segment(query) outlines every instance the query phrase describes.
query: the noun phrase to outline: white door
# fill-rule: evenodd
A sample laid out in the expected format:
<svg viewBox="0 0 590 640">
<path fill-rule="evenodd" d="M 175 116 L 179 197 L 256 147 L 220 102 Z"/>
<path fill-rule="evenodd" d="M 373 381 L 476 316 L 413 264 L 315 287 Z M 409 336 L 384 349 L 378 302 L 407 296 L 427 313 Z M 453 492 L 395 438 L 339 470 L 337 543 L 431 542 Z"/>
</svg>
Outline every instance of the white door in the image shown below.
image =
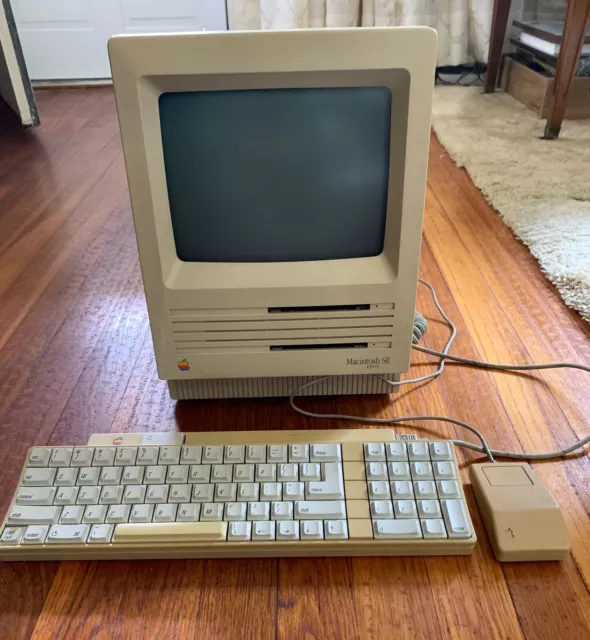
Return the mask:
<svg viewBox="0 0 590 640">
<path fill-rule="evenodd" d="M 226 30 L 225 2 L 221 0 L 11 0 L 29 74 L 33 80 L 80 79 L 107 78 L 111 76 L 107 52 L 107 41 L 111 35 L 122 33 L 171 32 L 212 30 Z"/>
</svg>

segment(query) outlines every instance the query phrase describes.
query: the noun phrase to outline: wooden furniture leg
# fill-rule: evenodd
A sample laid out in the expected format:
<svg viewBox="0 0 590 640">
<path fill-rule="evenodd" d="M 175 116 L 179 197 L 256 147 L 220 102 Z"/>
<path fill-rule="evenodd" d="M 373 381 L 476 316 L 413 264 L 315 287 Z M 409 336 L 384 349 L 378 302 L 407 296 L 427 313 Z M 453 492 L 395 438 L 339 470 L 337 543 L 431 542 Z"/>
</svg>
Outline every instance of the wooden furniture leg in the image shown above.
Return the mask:
<svg viewBox="0 0 590 640">
<path fill-rule="evenodd" d="M 576 71 L 584 40 L 590 9 L 590 0 L 569 0 L 561 45 L 553 88 L 553 92 L 550 111 L 546 124 L 544 134 L 544 139 L 554 139 L 558 137 L 565 112 L 568 96 L 572 81 Z"/>
<path fill-rule="evenodd" d="M 495 0 L 489 49 L 486 82 L 484 86 L 484 93 L 491 93 L 495 90 L 497 83 L 501 60 L 502 50 L 504 42 L 509 14 L 511 5 L 511 0 Z"/>
</svg>

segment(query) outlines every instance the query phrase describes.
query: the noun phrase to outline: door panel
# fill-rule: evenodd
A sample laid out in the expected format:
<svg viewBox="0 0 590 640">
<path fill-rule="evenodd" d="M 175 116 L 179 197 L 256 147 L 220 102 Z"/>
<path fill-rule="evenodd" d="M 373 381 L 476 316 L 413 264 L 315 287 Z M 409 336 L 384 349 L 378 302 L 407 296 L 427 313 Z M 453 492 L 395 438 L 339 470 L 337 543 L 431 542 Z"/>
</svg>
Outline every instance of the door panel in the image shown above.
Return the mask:
<svg viewBox="0 0 590 640">
<path fill-rule="evenodd" d="M 12 0 L 13 7 L 29 73 L 33 80 L 80 79 L 109 78 L 111 74 L 107 52 L 107 41 L 112 35 L 120 33 L 173 32 L 226 29 L 225 3 L 221 0 L 107 0 Z"/>
</svg>

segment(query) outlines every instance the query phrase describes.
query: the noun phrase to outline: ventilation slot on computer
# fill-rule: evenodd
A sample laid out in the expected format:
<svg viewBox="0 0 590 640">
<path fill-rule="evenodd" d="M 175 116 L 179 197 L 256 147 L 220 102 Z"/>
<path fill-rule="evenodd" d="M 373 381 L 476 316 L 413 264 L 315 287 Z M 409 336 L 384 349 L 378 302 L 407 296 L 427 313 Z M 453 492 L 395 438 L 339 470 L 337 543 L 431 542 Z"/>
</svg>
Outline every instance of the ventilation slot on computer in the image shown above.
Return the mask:
<svg viewBox="0 0 590 640">
<path fill-rule="evenodd" d="M 363 303 L 350 305 L 295 306 L 248 309 L 180 309 L 170 310 L 175 351 L 180 355 L 224 353 L 299 352 L 309 350 L 338 350 L 390 348 L 393 340 L 395 314 L 393 303 Z"/>
</svg>

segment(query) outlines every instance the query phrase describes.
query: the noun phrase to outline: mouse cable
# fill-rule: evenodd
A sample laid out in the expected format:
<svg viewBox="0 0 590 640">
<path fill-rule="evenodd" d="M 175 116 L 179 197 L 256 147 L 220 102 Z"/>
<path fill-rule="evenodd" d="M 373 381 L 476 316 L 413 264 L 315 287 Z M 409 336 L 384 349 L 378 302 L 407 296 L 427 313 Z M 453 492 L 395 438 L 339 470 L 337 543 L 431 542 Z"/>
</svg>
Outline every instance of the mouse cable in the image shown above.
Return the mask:
<svg viewBox="0 0 590 640">
<path fill-rule="evenodd" d="M 506 458 L 529 460 L 546 460 L 562 457 L 587 445 L 590 441 L 590 436 L 578 440 L 568 447 L 562 449 L 544 453 L 522 453 L 490 449 L 484 436 L 479 429 L 463 421 L 443 416 L 409 416 L 393 418 L 376 418 L 339 414 L 318 413 L 306 411 L 295 404 L 295 397 L 303 390 L 332 376 L 321 376 L 298 386 L 290 395 L 289 402 L 294 411 L 307 417 L 346 420 L 372 424 L 393 424 L 406 422 L 429 421 L 447 422 L 462 427 L 474 433 L 481 442 L 481 446 L 460 440 L 450 440 L 457 446 L 468 448 L 485 454 L 491 462 L 495 462 L 494 456 Z M 412 348 L 440 358 L 439 366 L 435 372 L 416 378 L 399 381 L 392 381 L 378 374 L 373 375 L 393 387 L 397 387 L 431 380 L 437 377 L 443 372 L 446 360 L 477 368 L 504 371 L 525 371 L 564 368 L 577 369 L 590 372 L 590 367 L 574 363 L 555 363 L 534 365 L 515 365 L 495 364 L 449 355 L 448 352 L 457 334 L 456 326 L 446 314 L 440 304 L 433 288 L 426 280 L 418 280 L 430 290 L 435 306 L 451 330 L 451 334 L 442 351 L 438 351 L 417 345 L 424 334 L 427 326 L 426 320 L 417 311 L 415 315 Z"/>
</svg>

